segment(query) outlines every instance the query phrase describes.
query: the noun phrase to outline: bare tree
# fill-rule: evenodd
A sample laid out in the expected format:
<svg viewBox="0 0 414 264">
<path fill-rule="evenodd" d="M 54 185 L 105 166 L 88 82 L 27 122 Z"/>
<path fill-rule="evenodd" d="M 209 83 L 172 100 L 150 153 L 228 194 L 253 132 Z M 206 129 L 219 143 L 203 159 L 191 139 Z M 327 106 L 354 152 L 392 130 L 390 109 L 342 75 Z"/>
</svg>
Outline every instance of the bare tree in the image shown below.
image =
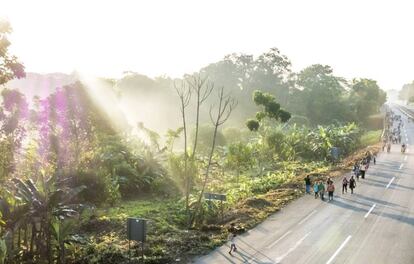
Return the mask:
<svg viewBox="0 0 414 264">
<path fill-rule="evenodd" d="M 194 159 L 196 152 L 197 145 L 198 139 L 199 124 L 200 108 L 201 106 L 206 100 L 210 95 L 214 88 L 214 87 L 213 83 L 209 82 L 207 77 L 203 78 L 198 73 L 197 75 L 193 75 L 189 80 L 188 82 L 196 97 L 196 112 L 195 133 L 194 142 L 191 156 L 191 159 Z"/>
<path fill-rule="evenodd" d="M 201 201 L 204 194 L 205 190 L 209 177 L 210 169 L 212 164 L 212 160 L 216 145 L 216 141 L 218 128 L 226 122 L 230 116 L 232 112 L 237 105 L 237 101 L 229 95 L 224 95 L 224 87 L 221 87 L 218 92 L 218 102 L 217 111 L 214 116 L 213 111 L 216 105 L 211 105 L 209 113 L 211 121 L 214 127 L 213 139 L 204 176 L 202 188 L 197 201 L 196 208 L 193 215 L 191 219 L 191 225 L 193 224 L 196 216 L 199 212 L 201 207 Z"/>
<path fill-rule="evenodd" d="M 178 87 L 174 82 L 174 87 L 179 97 L 180 103 L 180 108 L 183 126 L 184 140 L 184 183 L 186 202 L 186 211 L 189 221 L 190 219 L 189 203 L 190 189 L 191 191 L 190 182 L 190 176 L 188 173 L 188 157 L 187 148 L 188 150 L 187 141 L 187 131 L 186 108 L 190 105 L 191 93 L 191 88 L 187 85 L 185 81 L 182 81 Z"/>
</svg>

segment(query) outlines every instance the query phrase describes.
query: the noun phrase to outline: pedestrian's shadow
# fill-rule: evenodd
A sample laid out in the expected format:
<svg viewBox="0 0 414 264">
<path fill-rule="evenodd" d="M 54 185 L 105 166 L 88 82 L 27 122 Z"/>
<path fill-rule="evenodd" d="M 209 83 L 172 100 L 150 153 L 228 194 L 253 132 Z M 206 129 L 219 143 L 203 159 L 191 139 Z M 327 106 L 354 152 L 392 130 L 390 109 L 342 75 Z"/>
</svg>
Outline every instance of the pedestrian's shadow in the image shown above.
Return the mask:
<svg viewBox="0 0 414 264">
<path fill-rule="evenodd" d="M 326 201 L 330 204 L 332 204 L 343 208 L 346 209 L 352 210 L 358 212 L 365 212 L 367 211 L 363 208 L 358 207 L 350 204 L 351 203 L 345 203 L 339 199 L 334 199 L 330 201 Z"/>
<path fill-rule="evenodd" d="M 273 260 L 262 252 L 253 247 L 248 243 L 247 243 L 242 239 L 240 238 L 236 241 L 238 242 L 249 248 L 255 252 L 252 254 L 247 253 L 247 250 L 246 250 L 241 247 L 240 248 L 241 250 L 251 256 L 246 260 L 254 261 L 254 262 L 263 264 L 268 263 L 273 263 Z M 267 260 L 258 262 L 260 261 L 255 260 L 255 256 L 260 256 L 260 258 L 264 258 Z"/>
<path fill-rule="evenodd" d="M 408 224 L 412 226 L 414 226 L 414 219 L 413 217 L 409 217 L 402 214 L 395 214 L 384 212 L 373 212 L 373 214 L 383 217 L 386 217 L 402 223 Z"/>
<path fill-rule="evenodd" d="M 398 204 L 381 200 L 379 199 L 368 197 L 358 193 L 354 193 L 353 195 L 360 199 L 369 201 L 373 203 L 384 205 L 392 207 L 396 207 L 407 208 Z"/>
<path fill-rule="evenodd" d="M 398 173 L 400 173 L 399 166 L 398 164 L 396 167 L 395 165 L 395 169 L 387 168 L 382 168 L 381 171 L 375 171 L 374 173 L 370 173 L 370 171 L 369 170 L 367 174 L 366 172 L 366 177 L 378 177 L 387 179 L 391 179 L 392 177 L 392 175 L 394 175 Z"/>
<path fill-rule="evenodd" d="M 235 264 L 237 263 L 233 260 L 233 256 L 229 255 L 227 255 L 219 250 L 218 253 L 224 257 L 229 263 Z"/>
<path fill-rule="evenodd" d="M 388 182 L 384 182 L 379 180 L 369 179 L 371 178 L 367 178 L 364 180 L 367 185 L 369 185 L 379 187 L 384 187 L 388 185 Z M 399 188 L 409 190 L 414 190 L 414 188 L 398 184 L 393 183 L 389 188 L 394 189 Z"/>
</svg>

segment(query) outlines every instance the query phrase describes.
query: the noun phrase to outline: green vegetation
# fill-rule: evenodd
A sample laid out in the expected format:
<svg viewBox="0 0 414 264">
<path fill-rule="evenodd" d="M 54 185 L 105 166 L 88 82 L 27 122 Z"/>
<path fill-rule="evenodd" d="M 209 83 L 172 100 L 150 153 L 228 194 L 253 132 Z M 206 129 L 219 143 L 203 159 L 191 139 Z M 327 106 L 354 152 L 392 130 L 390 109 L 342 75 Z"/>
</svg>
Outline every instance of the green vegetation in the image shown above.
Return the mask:
<svg viewBox="0 0 414 264">
<path fill-rule="evenodd" d="M 405 84 L 399 92 L 399 96 L 398 94 L 400 100 L 403 100 L 411 102 L 411 99 L 414 95 L 414 80 L 413 82 Z"/>
<path fill-rule="evenodd" d="M 144 250 L 145 263 L 186 262 L 186 258 L 203 253 L 222 243 L 229 223 L 236 222 L 249 228 L 300 195 L 304 175 L 311 174 L 317 177 L 323 177 L 336 167 L 332 164 L 331 149 L 338 146 L 344 159 L 360 148 L 377 142 L 380 131 L 367 131 L 370 116 L 377 114 L 386 97 L 374 80 L 362 79 L 348 81 L 334 75 L 331 66 L 313 65 L 297 73 L 292 72 L 290 60 L 274 48 L 258 56 L 232 54 L 204 68 L 197 74 L 187 75 L 182 79 L 172 80 L 166 77 L 153 79 L 131 72 L 119 80 L 98 79 L 97 84 L 79 81 L 57 88 L 44 97 L 27 98 L 24 92 L 11 89 L 2 89 L 0 108 L 0 263 L 126 263 L 129 259 L 125 222 L 129 216 L 149 219 L 148 247 Z M 0 42 L 1 57 L 0 85 L 11 79 L 24 77 L 23 66 L 7 53 L 8 42 Z M 130 113 L 144 115 L 154 123 L 166 123 L 165 137 L 146 123 L 133 121 Z M 218 202 L 204 200 L 205 192 L 227 194 L 227 201 L 223 206 Z M 0 37 L 5 38 L 10 31 L 8 24 L 0 24 Z M 105 90 L 110 92 L 110 102 L 102 103 L 100 96 Z M 140 112 L 127 106 L 141 104 L 148 107 Z M 137 246 L 134 242 L 132 253 L 133 262 L 138 259 Z M 125 107 L 130 110 L 124 113 L 119 106 Z M 162 119 L 155 118 L 161 112 Z"/>
<path fill-rule="evenodd" d="M 378 130 L 374 131 L 369 131 L 365 133 L 361 136 L 361 142 L 363 147 L 373 145 L 379 142 L 382 134 L 383 130 Z"/>
</svg>

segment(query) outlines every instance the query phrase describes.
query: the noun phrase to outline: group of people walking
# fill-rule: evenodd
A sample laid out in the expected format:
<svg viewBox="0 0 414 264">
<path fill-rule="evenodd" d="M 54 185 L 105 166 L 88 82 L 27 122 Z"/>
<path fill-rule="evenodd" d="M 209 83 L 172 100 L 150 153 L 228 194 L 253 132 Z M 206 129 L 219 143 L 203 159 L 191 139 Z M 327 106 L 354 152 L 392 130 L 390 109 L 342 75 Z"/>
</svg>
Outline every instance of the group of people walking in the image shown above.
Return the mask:
<svg viewBox="0 0 414 264">
<path fill-rule="evenodd" d="M 373 161 L 374 165 L 376 164 L 376 155 L 368 151 L 365 155 L 364 158 L 356 162 L 355 163 L 351 174 L 349 177 L 345 175 L 342 180 L 342 194 L 348 193 L 348 187 L 351 191 L 352 195 L 357 185 L 356 183 L 359 178 L 365 179 L 366 172 L 369 168 L 369 164 Z M 325 199 L 325 193 L 328 192 L 328 201 L 332 201 L 335 190 L 335 186 L 331 178 L 327 179 L 326 184 L 321 180 L 317 180 L 312 184 L 309 174 L 305 178 L 306 193 L 311 195 L 311 186 L 313 186 L 313 190 L 315 199 L 320 198 L 323 202 Z"/>
<path fill-rule="evenodd" d="M 391 150 L 392 143 L 393 144 L 401 144 L 402 142 L 401 148 L 401 152 L 404 153 L 406 149 L 406 145 L 402 140 L 402 135 L 401 131 L 403 126 L 404 126 L 402 119 L 400 115 L 396 115 L 393 111 L 390 111 L 386 113 L 385 121 L 386 123 L 385 128 L 386 126 L 385 132 L 382 139 L 382 151 L 384 151 L 386 147 L 388 154 Z"/>
<path fill-rule="evenodd" d="M 360 176 L 363 179 L 365 179 L 365 176 L 366 172 L 369 168 L 369 166 L 372 160 L 374 165 L 376 164 L 376 155 L 368 151 L 363 159 L 360 160 L 355 162 L 355 163 L 352 170 L 353 174 L 358 181 Z"/>
<path fill-rule="evenodd" d="M 325 200 L 325 191 L 328 192 L 328 199 L 329 201 L 333 200 L 333 196 L 335 189 L 335 187 L 331 178 L 328 178 L 328 179 L 325 186 L 325 183 L 322 181 L 315 181 L 313 188 L 315 198 L 316 200 L 319 196 L 321 199 L 321 200 Z M 309 176 L 306 177 L 309 178 Z"/>
</svg>

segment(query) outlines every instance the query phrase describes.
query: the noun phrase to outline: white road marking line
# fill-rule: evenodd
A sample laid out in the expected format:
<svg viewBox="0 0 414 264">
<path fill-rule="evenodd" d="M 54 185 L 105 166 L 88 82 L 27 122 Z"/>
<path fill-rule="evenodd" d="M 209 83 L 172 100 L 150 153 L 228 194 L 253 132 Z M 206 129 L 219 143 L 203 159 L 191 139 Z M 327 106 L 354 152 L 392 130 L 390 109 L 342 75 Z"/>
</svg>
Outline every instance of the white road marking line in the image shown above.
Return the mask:
<svg viewBox="0 0 414 264">
<path fill-rule="evenodd" d="M 275 263 L 280 263 L 283 259 L 296 249 L 306 238 L 307 237 L 308 237 L 311 232 L 307 233 L 306 235 L 296 242 L 294 246 L 289 249 L 286 253 L 279 257 L 275 260 L 277 262 Z"/>
<path fill-rule="evenodd" d="M 367 218 L 374 208 L 375 208 L 376 204 L 374 204 L 366 214 L 364 217 L 365 218 Z"/>
<path fill-rule="evenodd" d="M 404 159 L 404 161 L 406 161 L 408 157 L 409 156 L 405 156 Z"/>
<path fill-rule="evenodd" d="M 336 251 L 326 263 L 326 264 L 330 264 L 340 252 L 343 248 L 348 243 L 352 236 L 350 234 L 346 239 Z"/>
<path fill-rule="evenodd" d="M 316 213 L 316 210 L 312 211 L 311 213 L 298 223 L 298 225 L 301 225 L 303 223 L 315 213 Z"/>
<path fill-rule="evenodd" d="M 284 238 L 292 232 L 290 229 L 289 231 L 288 231 L 278 239 L 268 246 L 266 247 L 269 249 L 271 248 Z"/>
<path fill-rule="evenodd" d="M 399 168 L 401 170 L 404 166 L 404 164 L 402 163 Z"/>
<path fill-rule="evenodd" d="M 390 181 L 386 187 L 387 190 L 395 179 L 395 177 L 393 177 Z"/>
</svg>

